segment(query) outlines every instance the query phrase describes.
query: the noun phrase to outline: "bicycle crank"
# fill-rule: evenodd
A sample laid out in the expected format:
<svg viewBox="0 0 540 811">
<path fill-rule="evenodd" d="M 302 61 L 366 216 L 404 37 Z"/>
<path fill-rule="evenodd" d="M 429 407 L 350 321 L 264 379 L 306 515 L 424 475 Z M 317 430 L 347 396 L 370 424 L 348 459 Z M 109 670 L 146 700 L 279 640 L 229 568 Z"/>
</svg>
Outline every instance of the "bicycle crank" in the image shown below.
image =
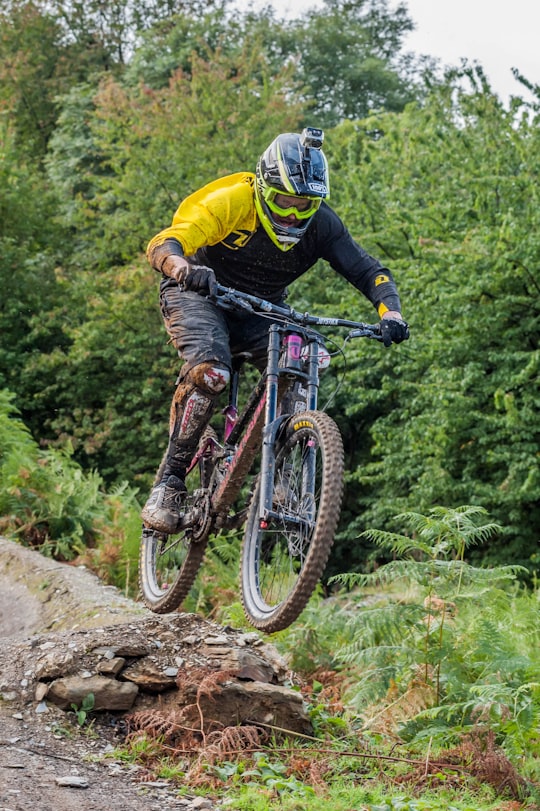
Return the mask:
<svg viewBox="0 0 540 811">
<path fill-rule="evenodd" d="M 196 543 L 206 536 L 210 530 L 212 519 L 210 494 L 207 489 L 200 489 L 195 491 L 189 500 L 193 502 L 189 509 L 181 516 L 178 526 L 177 532 L 184 532 L 187 538 L 192 542 Z"/>
</svg>

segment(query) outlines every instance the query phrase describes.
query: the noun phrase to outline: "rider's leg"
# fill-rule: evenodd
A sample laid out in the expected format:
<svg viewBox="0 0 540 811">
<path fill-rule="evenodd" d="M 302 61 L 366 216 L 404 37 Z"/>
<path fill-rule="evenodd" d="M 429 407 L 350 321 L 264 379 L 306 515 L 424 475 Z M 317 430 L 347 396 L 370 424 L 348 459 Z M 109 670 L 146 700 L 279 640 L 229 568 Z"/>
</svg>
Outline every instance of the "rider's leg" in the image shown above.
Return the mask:
<svg viewBox="0 0 540 811">
<path fill-rule="evenodd" d="M 168 534 L 176 530 L 179 513 L 179 500 L 185 491 L 184 480 L 186 468 L 197 446 L 199 438 L 211 416 L 215 401 L 228 382 L 231 363 L 228 326 L 221 310 L 209 300 L 193 292 L 183 292 L 172 279 L 164 278 L 161 283 L 160 298 L 161 310 L 167 332 L 180 357 L 184 363 L 171 406 L 169 439 L 166 451 L 154 482 L 154 487 L 143 510 L 143 519 L 147 525 Z"/>
<path fill-rule="evenodd" d="M 170 436 L 162 478 L 173 475 L 183 478 L 187 467 L 196 449 L 198 441 L 212 414 L 215 401 L 228 384 L 230 377 L 229 369 L 216 361 L 203 363 L 189 370 L 184 380 L 179 383 L 174 395 L 170 412 Z"/>
<path fill-rule="evenodd" d="M 179 382 L 171 405 L 169 443 L 157 477 L 159 477 L 142 512 L 142 517 L 146 525 L 159 531 L 170 534 L 175 531 L 180 515 L 180 499 L 185 490 L 184 480 L 187 467 L 196 449 L 200 436 L 211 418 L 215 401 L 228 384 L 230 374 L 228 368 L 216 361 L 202 363 L 189 369 Z"/>
<path fill-rule="evenodd" d="M 143 510 L 143 519 L 147 525 L 169 534 L 177 528 L 179 513 L 179 500 L 185 489 L 183 480 L 186 468 L 198 444 L 198 440 L 210 418 L 215 400 L 228 381 L 232 361 L 231 354 L 249 352 L 253 363 L 262 370 L 266 362 L 266 349 L 268 338 L 268 320 L 252 314 L 229 312 L 219 308 L 211 301 L 193 292 L 182 292 L 173 279 L 165 278 L 161 282 L 160 298 L 161 310 L 167 332 L 185 364 L 172 403 L 169 443 L 149 499 Z"/>
</svg>

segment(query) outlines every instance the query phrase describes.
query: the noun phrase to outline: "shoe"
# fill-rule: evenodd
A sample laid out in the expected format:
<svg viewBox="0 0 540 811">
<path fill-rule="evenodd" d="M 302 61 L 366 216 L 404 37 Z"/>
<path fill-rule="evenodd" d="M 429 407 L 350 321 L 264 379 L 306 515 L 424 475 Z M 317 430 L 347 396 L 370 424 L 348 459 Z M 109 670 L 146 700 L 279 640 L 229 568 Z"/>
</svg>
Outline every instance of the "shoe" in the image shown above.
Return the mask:
<svg viewBox="0 0 540 811">
<path fill-rule="evenodd" d="M 141 513 L 145 525 L 157 531 L 172 535 L 177 529 L 181 515 L 180 509 L 182 496 L 187 492 L 184 482 L 176 476 L 172 475 L 154 487 Z"/>
</svg>

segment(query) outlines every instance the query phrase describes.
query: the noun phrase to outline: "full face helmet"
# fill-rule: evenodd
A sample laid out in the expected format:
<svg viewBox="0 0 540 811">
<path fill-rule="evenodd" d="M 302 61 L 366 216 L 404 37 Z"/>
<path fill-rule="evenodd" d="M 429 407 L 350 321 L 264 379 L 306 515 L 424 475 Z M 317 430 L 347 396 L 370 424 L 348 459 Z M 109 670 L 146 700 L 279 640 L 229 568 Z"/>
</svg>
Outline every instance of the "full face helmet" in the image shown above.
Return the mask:
<svg viewBox="0 0 540 811">
<path fill-rule="evenodd" d="M 307 127 L 301 134 L 287 133 L 278 135 L 259 159 L 256 168 L 255 205 L 260 221 L 273 243 L 282 251 L 287 251 L 295 245 L 306 232 L 323 199 L 329 196 L 328 168 L 326 159 L 321 149 L 324 137 L 323 130 Z M 308 201 L 301 207 L 297 207 L 292 200 L 291 205 L 287 205 L 283 197 L 300 197 Z M 296 220 L 294 225 L 280 224 L 275 218 L 287 217 L 294 213 Z M 281 206 L 275 202 L 278 194 Z"/>
</svg>

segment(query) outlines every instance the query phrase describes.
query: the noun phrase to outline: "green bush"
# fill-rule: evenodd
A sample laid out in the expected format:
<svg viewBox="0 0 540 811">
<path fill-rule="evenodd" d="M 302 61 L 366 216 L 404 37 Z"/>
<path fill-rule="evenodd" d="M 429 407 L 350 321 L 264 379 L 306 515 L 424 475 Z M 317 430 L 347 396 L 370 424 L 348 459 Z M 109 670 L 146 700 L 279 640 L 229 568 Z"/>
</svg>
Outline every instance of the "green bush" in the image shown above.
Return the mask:
<svg viewBox="0 0 540 811">
<path fill-rule="evenodd" d="M 104 492 L 100 476 L 96 472 L 85 473 L 72 459 L 69 450 L 41 450 L 19 417 L 10 391 L 0 390 L 0 529 L 5 535 L 58 560 L 71 561 L 77 557 L 95 569 L 104 579 L 129 591 L 136 580 L 137 549 L 140 526 L 139 511 L 135 491 L 122 484 L 109 493 Z"/>
</svg>

